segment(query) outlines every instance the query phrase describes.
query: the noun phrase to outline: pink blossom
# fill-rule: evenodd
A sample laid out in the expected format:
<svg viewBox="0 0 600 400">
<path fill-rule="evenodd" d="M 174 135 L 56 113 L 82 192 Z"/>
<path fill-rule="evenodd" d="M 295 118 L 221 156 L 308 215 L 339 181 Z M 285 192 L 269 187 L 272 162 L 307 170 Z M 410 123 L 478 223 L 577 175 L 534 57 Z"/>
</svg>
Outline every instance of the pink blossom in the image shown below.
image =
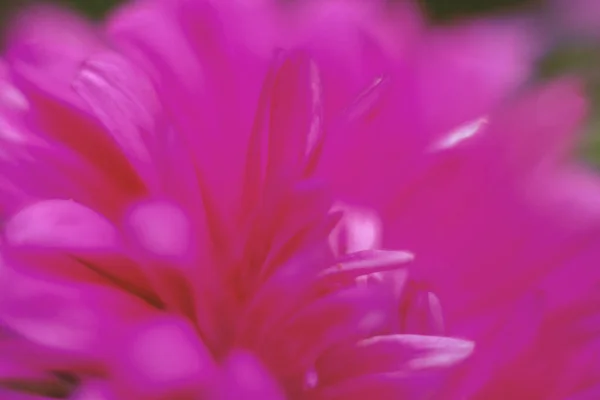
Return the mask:
<svg viewBox="0 0 600 400">
<path fill-rule="evenodd" d="M 341 399 L 508 398 L 544 398 L 551 385 L 541 386 L 544 365 L 552 366 L 559 394 L 566 396 L 596 383 L 595 376 L 563 375 L 565 365 L 578 371 L 594 362 L 583 353 L 598 346 L 591 340 L 573 343 L 587 321 L 596 276 L 588 263 L 597 206 L 583 201 L 598 190 L 587 170 L 562 162 L 584 107 L 571 81 L 514 95 L 528 78 L 536 47 L 527 27 L 517 21 L 477 21 L 447 28 L 430 28 L 410 4 L 390 8 L 358 1 L 310 1 L 300 6 L 279 6 L 268 1 L 142 0 L 125 5 L 98 28 L 60 9 L 36 8 L 24 13 L 9 32 L 0 92 L 1 154 L 0 204 L 4 217 L 0 282 L 0 396 L 7 399 L 55 397 L 74 399 Z M 560 346 L 560 362 L 543 353 L 542 344 Z M 578 271 L 570 291 L 559 284 L 572 269 Z M 564 204 L 576 204 L 572 212 L 563 212 Z M 510 371 L 532 371 L 513 378 Z"/>
</svg>

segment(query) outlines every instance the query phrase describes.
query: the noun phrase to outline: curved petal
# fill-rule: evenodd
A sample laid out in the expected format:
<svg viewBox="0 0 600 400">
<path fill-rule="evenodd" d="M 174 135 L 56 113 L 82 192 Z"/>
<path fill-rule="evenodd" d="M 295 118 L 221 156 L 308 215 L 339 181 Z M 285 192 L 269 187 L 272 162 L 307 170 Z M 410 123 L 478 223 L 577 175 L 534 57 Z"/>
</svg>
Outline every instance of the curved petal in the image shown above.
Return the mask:
<svg viewBox="0 0 600 400">
<path fill-rule="evenodd" d="M 215 398 L 226 400 L 232 400 L 245 398 L 249 399 L 282 400 L 286 399 L 282 391 L 268 372 L 260 363 L 256 358 L 249 354 L 237 351 L 233 353 L 225 362 L 223 369 L 221 378 L 216 389 Z"/>
<path fill-rule="evenodd" d="M 75 202 L 66 200 L 46 200 L 32 205 L 22 210 L 11 218 L 6 224 L 4 234 L 8 244 L 12 246 L 21 246 L 59 248 L 64 251 L 81 250 L 94 250 L 98 251 L 117 248 L 118 242 L 118 236 L 115 227 L 98 213 Z"/>
<path fill-rule="evenodd" d="M 443 337 L 418 335 L 396 334 L 397 335 L 376 336 L 359 341 L 349 346 L 341 346 L 321 357 L 317 364 L 317 371 L 319 378 L 319 384 L 325 386 L 348 379 L 355 379 L 365 375 L 393 372 L 408 377 L 426 373 L 443 374 L 469 357 L 475 347 L 474 343 L 466 340 Z"/>
<path fill-rule="evenodd" d="M 181 396 L 197 397 L 204 387 L 208 386 L 215 373 L 215 366 L 211 355 L 197 336 L 192 326 L 183 320 L 166 316 L 149 319 L 131 327 L 112 355 L 113 367 L 116 375 L 117 393 L 126 398 L 161 399 L 170 399 Z"/>
</svg>

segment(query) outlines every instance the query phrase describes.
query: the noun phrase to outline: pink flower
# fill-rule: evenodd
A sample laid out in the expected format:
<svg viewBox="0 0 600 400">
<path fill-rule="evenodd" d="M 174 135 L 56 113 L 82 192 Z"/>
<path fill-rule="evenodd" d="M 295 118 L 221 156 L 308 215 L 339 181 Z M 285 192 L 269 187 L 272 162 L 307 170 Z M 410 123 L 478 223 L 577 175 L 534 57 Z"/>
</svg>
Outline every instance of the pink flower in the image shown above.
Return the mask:
<svg viewBox="0 0 600 400">
<path fill-rule="evenodd" d="M 431 30 L 409 4 L 388 9 L 355 1 L 312 2 L 288 8 L 266 1 L 140 0 L 116 12 L 103 27 L 95 27 L 61 10 L 35 8 L 17 19 L 9 36 L 0 88 L 1 158 L 0 204 L 5 217 L 0 275 L 0 393 L 2 398 L 141 399 L 335 399 L 458 398 L 500 394 L 511 368 L 529 368 L 549 361 L 538 343 L 558 344 L 575 369 L 590 361 L 580 355 L 594 346 L 570 341 L 582 313 L 569 310 L 587 310 L 593 275 L 575 256 L 586 250 L 596 205 L 582 204 L 583 194 L 595 193 L 595 182 L 584 169 L 557 167 L 583 107 L 570 82 L 527 94 L 515 103 L 504 104 L 527 79 L 536 46 L 525 26 L 516 21 L 482 21 Z M 572 283 L 579 291 L 554 290 L 572 260 L 580 274 Z M 559 393 L 571 394 L 581 383 L 578 377 L 565 377 Z M 551 245 L 563 257 L 550 264 L 544 256 Z M 578 204 L 572 214 L 554 212 L 564 204 Z M 535 378 L 527 395 L 545 393 Z M 541 150 L 533 139 L 541 132 L 548 136 Z M 564 331 L 554 328 L 567 320 Z"/>
</svg>

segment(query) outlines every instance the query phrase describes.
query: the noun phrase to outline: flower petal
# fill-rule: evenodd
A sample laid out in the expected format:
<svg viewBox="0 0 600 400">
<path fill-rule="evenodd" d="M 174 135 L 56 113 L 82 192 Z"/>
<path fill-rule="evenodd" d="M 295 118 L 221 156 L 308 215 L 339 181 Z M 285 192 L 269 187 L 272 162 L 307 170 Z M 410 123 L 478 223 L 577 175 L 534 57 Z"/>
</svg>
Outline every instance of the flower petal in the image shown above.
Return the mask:
<svg viewBox="0 0 600 400">
<path fill-rule="evenodd" d="M 387 294 L 378 292 L 376 287 L 356 287 L 339 291 L 319 299 L 290 315 L 290 319 L 268 333 L 262 340 L 262 344 L 259 348 L 268 365 L 279 374 L 285 376 L 291 372 L 306 371 L 316 360 L 320 354 L 330 347 L 339 342 L 366 337 L 385 329 L 390 323 L 391 310 L 393 306 L 393 302 Z"/>
<path fill-rule="evenodd" d="M 175 317 L 159 317 L 134 326 L 120 343 L 118 351 L 113 355 L 119 386 L 118 390 L 121 396 L 128 398 L 161 399 L 170 399 L 180 396 L 197 396 L 201 391 L 211 380 L 215 371 L 214 360 L 197 336 L 192 326 L 186 322 Z"/>
<path fill-rule="evenodd" d="M 446 370 L 456 366 L 470 356 L 474 348 L 474 343 L 466 340 L 444 337 L 401 334 L 378 336 L 362 340 L 352 345 L 346 346 L 342 345 L 319 359 L 317 366 L 320 384 L 326 385 L 345 379 L 354 379 L 363 375 L 391 372 L 400 372 L 407 376 L 428 373 L 442 374 Z"/>
<path fill-rule="evenodd" d="M 8 243 L 13 246 L 30 246 L 52 248 L 60 248 L 66 251 L 81 250 L 103 250 L 116 248 L 118 244 L 118 237 L 115 227 L 98 213 L 75 202 L 67 200 L 46 200 L 34 204 L 24 209 L 11 218 L 7 223 L 5 229 L 5 236 Z"/>
<path fill-rule="evenodd" d="M 247 399 L 282 400 L 286 398 L 277 384 L 264 367 L 252 356 L 245 353 L 237 352 L 228 358 L 225 363 L 222 380 L 220 381 L 215 398 L 226 400 Z"/>
</svg>

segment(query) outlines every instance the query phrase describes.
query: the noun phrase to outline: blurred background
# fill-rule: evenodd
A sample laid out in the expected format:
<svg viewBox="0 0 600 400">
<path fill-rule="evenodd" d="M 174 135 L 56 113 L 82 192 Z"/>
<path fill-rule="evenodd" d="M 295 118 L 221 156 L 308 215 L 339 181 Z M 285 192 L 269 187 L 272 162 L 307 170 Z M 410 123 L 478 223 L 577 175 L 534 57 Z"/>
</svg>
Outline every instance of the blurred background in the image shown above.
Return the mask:
<svg viewBox="0 0 600 400">
<path fill-rule="evenodd" d="M 597 2 L 596 10 L 598 15 L 595 19 L 599 26 L 596 34 L 582 35 L 580 28 L 573 32 L 561 26 L 557 19 L 558 11 L 548 6 L 559 0 L 418 0 L 423 10 L 428 14 L 430 19 L 438 24 L 446 24 L 463 18 L 494 15 L 518 14 L 532 17 L 539 21 L 547 36 L 551 38 L 550 50 L 540 61 L 537 69 L 539 77 L 543 79 L 558 75 L 575 74 L 584 79 L 592 102 L 592 109 L 586 130 L 585 139 L 581 146 L 581 156 L 600 168 L 600 0 L 572 0 L 573 4 L 577 2 Z M 91 18 L 98 19 L 103 17 L 106 12 L 125 0 L 46 0 L 47 2 L 65 5 L 86 14 Z M 0 3 L 0 24 L 4 23 L 15 10 L 31 2 L 31 0 L 5 0 Z M 568 0 L 564 0 L 562 4 L 570 4 Z M 281 0 L 285 1 L 302 1 L 300 0 Z"/>
</svg>

